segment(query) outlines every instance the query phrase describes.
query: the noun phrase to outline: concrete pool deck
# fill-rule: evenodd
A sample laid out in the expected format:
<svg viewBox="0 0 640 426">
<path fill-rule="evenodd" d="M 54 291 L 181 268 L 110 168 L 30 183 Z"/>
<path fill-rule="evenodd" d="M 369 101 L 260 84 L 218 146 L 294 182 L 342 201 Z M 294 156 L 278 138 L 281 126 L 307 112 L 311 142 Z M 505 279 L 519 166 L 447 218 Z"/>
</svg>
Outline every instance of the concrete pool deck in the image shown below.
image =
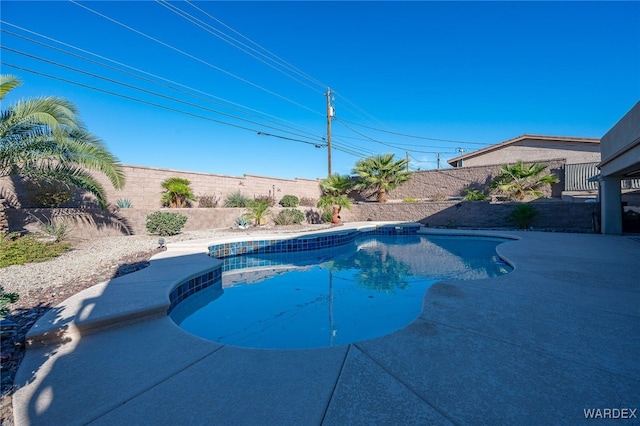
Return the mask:
<svg viewBox="0 0 640 426">
<path fill-rule="evenodd" d="M 465 231 L 425 229 L 429 232 L 511 236 L 518 239 L 498 245 L 498 253 L 515 267 L 511 273 L 496 278 L 468 281 L 445 281 L 432 285 L 425 294 L 423 311 L 413 323 L 390 335 L 345 346 L 318 349 L 288 350 L 248 349 L 222 345 L 187 334 L 166 316 L 169 290 L 187 278 L 201 273 L 221 262 L 204 255 L 205 241 L 178 243 L 155 257 L 148 268 L 87 289 L 64 302 L 39 320 L 28 336 L 36 341 L 27 351 L 14 381 L 18 389 L 13 397 L 15 425 L 216 424 L 235 425 L 452 424 L 574 424 L 595 422 L 585 419 L 585 409 L 601 409 L 600 414 L 633 417 L 622 424 L 640 424 L 640 237 L 512 231 Z M 345 229 L 369 224 L 345 224 Z"/>
</svg>

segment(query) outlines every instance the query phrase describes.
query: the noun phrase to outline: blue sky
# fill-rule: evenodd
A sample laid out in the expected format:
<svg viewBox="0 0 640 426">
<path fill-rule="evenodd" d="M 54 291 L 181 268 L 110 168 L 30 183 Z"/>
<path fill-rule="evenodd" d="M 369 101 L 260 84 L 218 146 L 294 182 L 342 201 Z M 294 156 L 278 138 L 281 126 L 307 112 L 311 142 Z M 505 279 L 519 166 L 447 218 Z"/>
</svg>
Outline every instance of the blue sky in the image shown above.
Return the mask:
<svg viewBox="0 0 640 426">
<path fill-rule="evenodd" d="M 54 95 L 69 98 L 77 105 L 88 128 L 102 138 L 122 163 L 238 176 L 248 174 L 288 178 L 317 178 L 327 176 L 326 121 L 326 91 L 329 86 L 334 92 L 335 117 L 332 123 L 332 171 L 346 175 L 360 157 L 390 152 L 403 159 L 408 151 L 411 169 L 434 169 L 439 152 L 443 168 L 448 158 L 527 133 L 564 136 L 601 137 L 640 99 L 640 2 L 278 2 L 150 1 L 3 1 L 0 5 L 2 74 L 16 74 L 25 82 L 5 100 L 9 103 L 23 97 Z"/>
</svg>

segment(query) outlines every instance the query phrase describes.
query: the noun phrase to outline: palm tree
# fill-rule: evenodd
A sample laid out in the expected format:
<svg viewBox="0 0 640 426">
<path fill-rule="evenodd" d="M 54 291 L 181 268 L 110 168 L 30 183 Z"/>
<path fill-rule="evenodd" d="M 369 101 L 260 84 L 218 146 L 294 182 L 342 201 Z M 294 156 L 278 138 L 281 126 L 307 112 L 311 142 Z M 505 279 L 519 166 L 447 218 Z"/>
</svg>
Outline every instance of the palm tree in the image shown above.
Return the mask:
<svg viewBox="0 0 640 426">
<path fill-rule="evenodd" d="M 343 207 L 350 209 L 351 207 L 351 201 L 346 194 L 353 189 L 353 183 L 350 177 L 351 176 L 334 173 L 325 179 L 320 184 L 321 190 L 323 195 L 319 200 L 317 206 L 325 210 L 328 215 L 335 205 L 338 209 L 339 213 Z"/>
<path fill-rule="evenodd" d="M 267 216 L 271 213 L 269 209 L 269 204 L 264 201 L 255 201 L 255 200 L 248 203 L 247 207 L 247 211 L 244 216 L 250 220 L 255 220 L 255 225 L 260 226 L 265 221 Z"/>
<path fill-rule="evenodd" d="M 341 175 L 337 173 L 334 173 L 322 181 L 320 184 L 323 195 L 330 195 L 335 196 L 346 195 L 353 187 L 353 183 L 351 177 L 347 175 Z"/>
<path fill-rule="evenodd" d="M 196 198 L 190 187 L 191 182 L 187 179 L 176 177 L 171 177 L 162 182 L 161 187 L 166 190 L 162 195 L 162 203 L 173 208 L 183 208 L 187 206 L 190 200 L 195 202 Z"/>
<path fill-rule="evenodd" d="M 358 189 L 373 190 L 376 194 L 376 198 L 378 202 L 386 202 L 388 191 L 394 189 L 403 183 L 409 180 L 412 173 L 406 170 L 407 164 L 407 160 L 405 159 L 394 161 L 394 154 L 384 154 L 366 158 L 357 162 L 352 172 L 358 175 L 359 179 L 354 188 Z"/>
<path fill-rule="evenodd" d="M 109 179 L 114 188 L 119 189 L 124 186 L 125 178 L 120 162 L 105 146 L 102 140 L 88 131 L 78 116 L 78 111 L 75 105 L 66 99 L 55 97 L 39 97 L 19 101 L 0 111 L 0 177 L 15 175 L 60 183 L 70 187 L 83 189 L 93 194 L 102 208 L 108 206 L 104 188 L 88 170 L 100 171 Z M 0 100 L 22 83 L 17 77 L 9 75 L 0 75 Z"/>
<path fill-rule="evenodd" d="M 512 199 L 519 200 L 523 200 L 528 195 L 535 197 L 541 197 L 544 195 L 539 189 L 544 186 L 559 182 L 558 177 L 551 173 L 541 176 L 542 172 L 548 167 L 537 163 L 526 165 L 522 161 L 518 161 L 514 164 L 510 165 L 503 165 L 501 168 L 501 174 L 495 177 L 490 184 L 490 188 L 495 189 L 504 193 Z"/>
</svg>

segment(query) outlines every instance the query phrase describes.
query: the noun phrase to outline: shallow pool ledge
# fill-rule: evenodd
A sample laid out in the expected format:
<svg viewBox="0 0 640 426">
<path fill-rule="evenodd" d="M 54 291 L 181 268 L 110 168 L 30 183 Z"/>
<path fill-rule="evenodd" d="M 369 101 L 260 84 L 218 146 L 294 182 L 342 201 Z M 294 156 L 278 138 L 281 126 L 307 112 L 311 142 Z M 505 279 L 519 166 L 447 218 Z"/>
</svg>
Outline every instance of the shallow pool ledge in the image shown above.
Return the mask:
<svg viewBox="0 0 640 426">
<path fill-rule="evenodd" d="M 222 261 L 210 257 L 200 252 L 166 251 L 153 257 L 148 267 L 136 272 L 106 281 L 79 292 L 51 309 L 36 322 L 26 335 L 27 346 L 35 346 L 61 342 L 76 338 L 81 334 L 92 333 L 107 328 L 133 323 L 155 317 L 166 316 L 170 305 L 169 295 L 174 288 L 191 279 L 221 268 Z"/>
</svg>

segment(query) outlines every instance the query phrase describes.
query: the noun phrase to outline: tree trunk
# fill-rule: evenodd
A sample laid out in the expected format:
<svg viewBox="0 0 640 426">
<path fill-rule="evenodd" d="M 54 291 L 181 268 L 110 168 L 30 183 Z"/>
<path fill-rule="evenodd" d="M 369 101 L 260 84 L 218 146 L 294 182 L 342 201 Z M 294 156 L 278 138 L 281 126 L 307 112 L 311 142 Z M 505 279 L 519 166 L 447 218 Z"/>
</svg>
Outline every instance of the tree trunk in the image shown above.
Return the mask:
<svg viewBox="0 0 640 426">
<path fill-rule="evenodd" d="M 385 189 L 383 188 L 382 188 L 378 190 L 377 197 L 377 202 L 383 203 L 387 202 L 387 194 Z"/>
</svg>

